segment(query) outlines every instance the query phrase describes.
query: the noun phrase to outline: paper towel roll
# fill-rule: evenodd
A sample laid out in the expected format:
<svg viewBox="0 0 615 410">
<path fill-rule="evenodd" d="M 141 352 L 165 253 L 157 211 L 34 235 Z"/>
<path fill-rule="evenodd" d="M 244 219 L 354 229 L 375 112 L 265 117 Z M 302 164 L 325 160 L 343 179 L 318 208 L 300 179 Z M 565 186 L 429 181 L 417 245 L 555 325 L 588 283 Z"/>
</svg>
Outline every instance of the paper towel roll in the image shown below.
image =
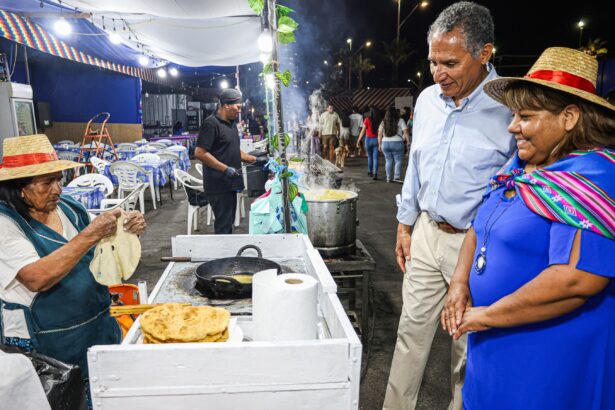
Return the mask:
<svg viewBox="0 0 615 410">
<path fill-rule="evenodd" d="M 292 273 L 279 275 L 275 275 L 275 270 L 259 272 L 253 277 L 253 341 L 283 341 L 316 339 L 318 318 L 317 312 L 318 282 L 313 277 L 303 274 Z"/>
</svg>

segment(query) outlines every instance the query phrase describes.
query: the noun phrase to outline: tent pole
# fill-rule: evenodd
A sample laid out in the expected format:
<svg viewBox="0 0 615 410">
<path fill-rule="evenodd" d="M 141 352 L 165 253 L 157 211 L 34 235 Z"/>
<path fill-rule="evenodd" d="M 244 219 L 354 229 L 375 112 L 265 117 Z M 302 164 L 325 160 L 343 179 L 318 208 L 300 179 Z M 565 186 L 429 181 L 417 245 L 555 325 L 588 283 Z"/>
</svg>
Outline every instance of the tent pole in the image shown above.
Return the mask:
<svg viewBox="0 0 615 410">
<path fill-rule="evenodd" d="M 278 0 L 267 0 L 270 31 L 272 36 L 272 65 L 274 77 L 273 104 L 276 117 L 276 130 L 278 137 L 278 145 L 280 153 L 281 166 L 284 172 L 288 170 L 286 155 L 286 150 L 284 126 L 283 120 L 282 105 L 281 81 L 276 74 L 279 72 L 279 61 L 277 28 L 278 28 L 276 4 Z M 291 233 L 290 204 L 288 193 L 288 178 L 281 178 L 283 203 L 284 228 L 286 233 Z"/>
</svg>

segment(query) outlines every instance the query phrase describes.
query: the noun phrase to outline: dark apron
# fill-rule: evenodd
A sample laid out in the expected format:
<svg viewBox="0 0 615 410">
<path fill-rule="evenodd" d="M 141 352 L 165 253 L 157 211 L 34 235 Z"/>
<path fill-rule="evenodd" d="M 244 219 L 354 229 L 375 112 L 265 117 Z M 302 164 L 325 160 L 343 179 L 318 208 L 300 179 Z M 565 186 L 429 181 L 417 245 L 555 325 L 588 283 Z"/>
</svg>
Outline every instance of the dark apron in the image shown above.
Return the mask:
<svg viewBox="0 0 615 410">
<path fill-rule="evenodd" d="M 94 254 L 94 248 L 92 248 L 60 282 L 48 290 L 37 294 L 30 306 L 13 303 L 7 303 L 0 299 L 0 339 L 4 344 L 5 338 L 2 326 L 2 312 L 6 310 L 22 310 L 26 320 L 32 346 L 38 352 L 64 362 L 80 366 L 84 378 L 88 378 L 87 349 L 93 345 L 116 344 L 121 341 L 122 333 L 117 321 L 109 315 L 110 297 L 108 287 L 98 284 L 94 279 L 89 267 Z M 20 215 L 5 204 L 0 202 L 0 213 L 14 220 L 32 243 L 41 258 L 48 255 L 67 243 L 66 239 L 45 225 L 33 219 L 27 221 Z M 59 206 L 80 233 L 89 223 L 89 217 L 82 205 L 71 198 L 63 195 Z"/>
</svg>

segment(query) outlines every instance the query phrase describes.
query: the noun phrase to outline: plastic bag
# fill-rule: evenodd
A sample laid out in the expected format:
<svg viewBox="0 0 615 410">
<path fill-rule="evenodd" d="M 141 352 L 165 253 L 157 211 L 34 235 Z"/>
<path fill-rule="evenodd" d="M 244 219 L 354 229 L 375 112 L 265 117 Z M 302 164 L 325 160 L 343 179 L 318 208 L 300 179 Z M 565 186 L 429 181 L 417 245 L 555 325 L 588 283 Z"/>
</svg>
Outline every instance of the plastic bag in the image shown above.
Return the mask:
<svg viewBox="0 0 615 410">
<path fill-rule="evenodd" d="M 40 380 L 50 405 L 53 410 L 74 410 L 87 408 L 85 401 L 84 381 L 78 366 L 66 364 L 50 357 L 31 351 L 27 351 L 18 347 L 0 344 L 0 349 L 6 353 L 20 353 L 29 358 L 33 365 Z"/>
<path fill-rule="evenodd" d="M 284 233 L 284 228 L 283 224 L 284 218 L 283 211 L 282 190 L 281 183 L 278 178 L 267 183 L 266 188 L 268 188 L 267 193 L 255 200 L 251 205 L 249 231 L 250 234 L 267 234 Z M 307 203 L 302 195 L 298 193 L 290 204 L 291 232 L 307 234 Z"/>
</svg>

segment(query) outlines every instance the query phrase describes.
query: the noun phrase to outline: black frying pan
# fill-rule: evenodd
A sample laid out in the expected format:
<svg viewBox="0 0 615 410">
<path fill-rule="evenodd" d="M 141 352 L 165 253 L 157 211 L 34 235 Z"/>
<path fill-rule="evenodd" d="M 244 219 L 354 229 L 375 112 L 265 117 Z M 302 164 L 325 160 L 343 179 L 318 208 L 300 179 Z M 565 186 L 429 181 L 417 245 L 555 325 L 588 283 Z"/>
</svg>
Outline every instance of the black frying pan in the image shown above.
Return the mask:
<svg viewBox="0 0 615 410">
<path fill-rule="evenodd" d="M 198 289 L 210 298 L 219 299 L 233 299 L 250 298 L 252 293 L 252 283 L 242 283 L 232 277 L 238 275 L 252 275 L 263 270 L 272 269 L 276 269 L 278 274 L 283 273 L 280 265 L 272 261 L 262 258 L 262 253 L 260 248 L 254 245 L 246 245 L 239 249 L 236 256 L 219 259 L 203 263 L 197 269 L 195 274 L 197 281 Z M 243 252 L 248 249 L 255 249 L 259 257 L 247 257 L 241 256 Z"/>
</svg>

